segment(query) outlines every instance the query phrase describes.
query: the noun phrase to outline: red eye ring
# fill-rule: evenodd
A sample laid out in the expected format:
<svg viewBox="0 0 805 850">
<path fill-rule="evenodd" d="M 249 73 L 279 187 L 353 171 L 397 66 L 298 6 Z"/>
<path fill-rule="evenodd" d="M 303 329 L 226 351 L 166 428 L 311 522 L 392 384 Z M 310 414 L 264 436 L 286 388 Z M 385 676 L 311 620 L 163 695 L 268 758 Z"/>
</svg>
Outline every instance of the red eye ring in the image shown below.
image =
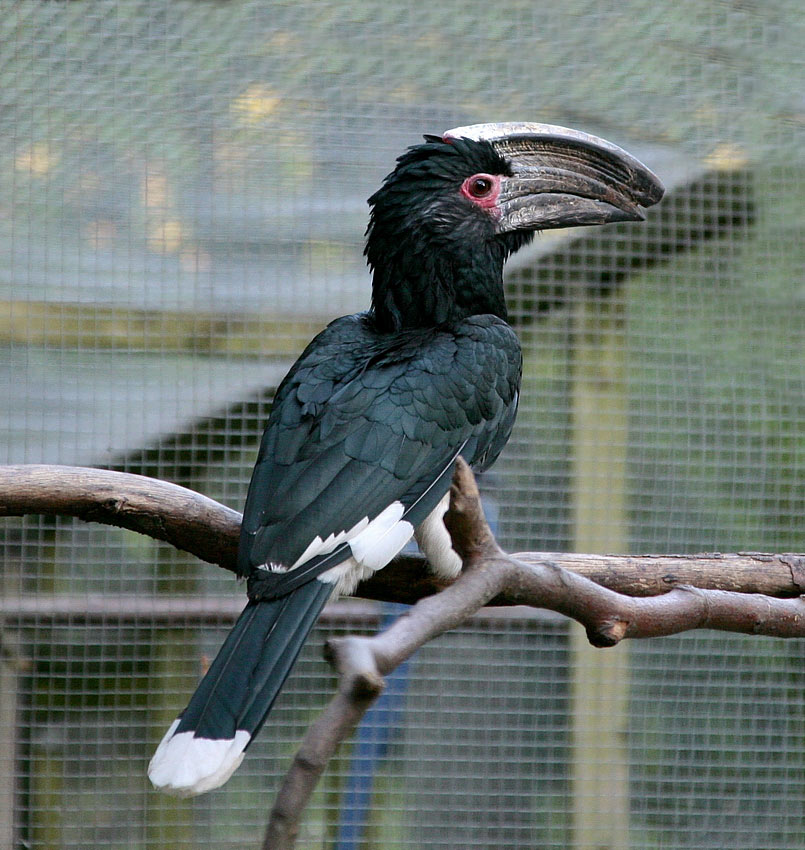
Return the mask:
<svg viewBox="0 0 805 850">
<path fill-rule="evenodd" d="M 501 177 L 485 173 L 478 173 L 464 180 L 461 187 L 462 195 L 484 209 L 494 210 L 500 191 Z"/>
<path fill-rule="evenodd" d="M 496 182 L 492 176 L 484 174 L 479 174 L 470 178 L 466 183 L 467 191 L 472 197 L 481 199 L 489 196 L 494 190 Z"/>
</svg>

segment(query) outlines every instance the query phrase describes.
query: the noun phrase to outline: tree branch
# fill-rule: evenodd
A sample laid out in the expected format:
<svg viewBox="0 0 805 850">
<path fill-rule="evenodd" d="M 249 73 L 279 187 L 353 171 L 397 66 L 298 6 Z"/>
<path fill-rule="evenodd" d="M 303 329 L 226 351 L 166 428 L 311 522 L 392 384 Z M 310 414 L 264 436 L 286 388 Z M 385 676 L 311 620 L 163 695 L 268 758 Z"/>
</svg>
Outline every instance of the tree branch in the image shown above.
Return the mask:
<svg viewBox="0 0 805 850">
<path fill-rule="evenodd" d="M 613 646 L 623 639 L 667 635 L 693 628 L 711 628 L 784 637 L 805 637 L 805 601 L 679 586 L 659 597 L 629 598 L 559 566 L 552 557 L 527 563 L 503 552 L 495 541 L 483 514 L 480 498 L 472 473 L 462 460 L 458 461 L 451 490 L 451 506 L 444 519 L 465 568 L 457 580 L 439 593 L 423 599 L 384 631 L 370 638 L 353 636 L 328 641 L 327 653 L 340 678 L 339 691 L 309 731 L 291 765 L 272 810 L 262 850 L 292 850 L 302 814 L 319 777 L 342 741 L 348 736 L 383 688 L 383 678 L 428 641 L 460 624 L 480 608 L 498 599 L 551 609 L 578 620 L 585 628 L 592 644 L 599 647 Z"/>
<path fill-rule="evenodd" d="M 240 513 L 189 489 L 167 482 L 139 475 L 101 469 L 52 465 L 0 465 L 0 517 L 39 514 L 67 516 L 128 529 L 168 543 L 205 561 L 234 571 L 241 519 Z"/>
<path fill-rule="evenodd" d="M 0 517 L 39 514 L 69 516 L 124 528 L 161 540 L 206 561 L 234 572 L 241 514 L 213 500 L 175 484 L 132 474 L 92 468 L 38 465 L 0 466 Z M 663 594 L 674 587 L 692 585 L 703 588 L 788 597 L 805 591 L 805 555 L 760 553 L 626 556 L 545 553 L 534 552 L 513 555 L 520 562 L 537 566 L 547 561 L 589 578 L 601 585 L 633 597 Z M 394 568 L 380 571 L 361 585 L 357 594 L 365 598 L 413 604 L 420 599 L 443 590 L 447 584 L 428 574 L 422 557 L 405 555 L 395 559 Z M 517 599 L 502 592 L 490 602 L 495 605 L 519 604 Z"/>
<path fill-rule="evenodd" d="M 612 646 L 624 639 L 668 635 L 697 627 L 785 637 L 805 636 L 805 601 L 797 596 L 805 589 L 805 556 L 761 554 L 632 557 L 530 553 L 509 556 L 500 549 L 485 520 L 474 478 L 464 462 L 458 461 L 451 491 L 451 507 L 445 519 L 465 568 L 453 584 L 429 578 L 422 558 L 401 557 L 359 588 L 359 593 L 370 598 L 417 603 L 383 632 L 369 638 L 352 636 L 329 641 L 328 654 L 339 675 L 338 692 L 318 720 L 311 726 L 291 766 L 273 807 L 263 846 L 266 850 L 288 850 L 294 846 L 302 812 L 326 764 L 385 686 L 382 678 L 428 641 L 460 624 L 483 606 L 525 604 L 557 611 L 581 622 L 594 646 Z M 53 466 L 0 466 L 0 517 L 40 513 L 70 516 L 131 529 L 168 542 L 211 563 L 234 570 L 241 514 L 187 489 L 141 476 L 102 470 Z"/>
</svg>

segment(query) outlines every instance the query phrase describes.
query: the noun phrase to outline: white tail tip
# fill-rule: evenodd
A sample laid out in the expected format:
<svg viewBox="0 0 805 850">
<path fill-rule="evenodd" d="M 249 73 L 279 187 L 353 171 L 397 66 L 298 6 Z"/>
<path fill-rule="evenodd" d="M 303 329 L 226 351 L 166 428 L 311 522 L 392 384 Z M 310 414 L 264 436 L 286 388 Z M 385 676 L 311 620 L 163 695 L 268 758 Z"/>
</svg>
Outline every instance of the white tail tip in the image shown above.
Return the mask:
<svg viewBox="0 0 805 850">
<path fill-rule="evenodd" d="M 154 787 L 163 792 L 182 797 L 192 796 L 212 790 L 224 784 L 232 775 L 244 758 L 244 751 L 251 738 L 246 730 L 238 730 L 233 739 L 208 739 L 195 736 L 192 731 L 174 733 L 180 722 L 177 718 L 171 726 L 156 750 L 148 767 L 148 776 Z"/>
</svg>

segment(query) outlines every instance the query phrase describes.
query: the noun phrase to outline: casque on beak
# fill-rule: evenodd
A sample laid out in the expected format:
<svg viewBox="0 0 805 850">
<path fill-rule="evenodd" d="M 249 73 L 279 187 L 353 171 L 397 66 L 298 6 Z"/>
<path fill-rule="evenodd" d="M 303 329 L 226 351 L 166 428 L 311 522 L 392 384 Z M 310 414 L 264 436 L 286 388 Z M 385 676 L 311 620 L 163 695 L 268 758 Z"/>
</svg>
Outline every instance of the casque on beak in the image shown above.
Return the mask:
<svg viewBox="0 0 805 850">
<path fill-rule="evenodd" d="M 501 213 L 498 228 L 501 233 L 523 230 L 545 229 L 645 219 L 641 209 L 654 205 L 663 197 L 664 188 L 658 177 L 637 159 L 611 142 L 580 131 L 549 124 L 510 122 L 472 125 L 453 129 L 444 134 L 444 139 L 459 138 L 490 142 L 509 165 L 512 174 L 502 181 L 499 208 Z"/>
</svg>

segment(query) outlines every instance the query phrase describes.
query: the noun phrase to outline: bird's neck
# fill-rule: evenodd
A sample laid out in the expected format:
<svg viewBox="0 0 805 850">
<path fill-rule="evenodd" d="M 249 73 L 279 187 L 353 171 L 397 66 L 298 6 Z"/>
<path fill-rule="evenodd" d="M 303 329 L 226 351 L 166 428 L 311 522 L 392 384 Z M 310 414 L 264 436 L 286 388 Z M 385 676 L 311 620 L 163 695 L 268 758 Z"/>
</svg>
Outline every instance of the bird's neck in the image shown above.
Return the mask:
<svg viewBox="0 0 805 850">
<path fill-rule="evenodd" d="M 375 265 L 373 279 L 372 311 L 379 329 L 390 332 L 416 328 L 425 328 L 454 323 L 473 315 L 493 314 L 506 321 L 507 317 L 502 278 L 505 250 L 492 244 L 485 251 L 476 245 L 464 255 L 460 252 L 439 252 L 409 250 L 402 245 L 387 252 L 382 263 Z"/>
</svg>

